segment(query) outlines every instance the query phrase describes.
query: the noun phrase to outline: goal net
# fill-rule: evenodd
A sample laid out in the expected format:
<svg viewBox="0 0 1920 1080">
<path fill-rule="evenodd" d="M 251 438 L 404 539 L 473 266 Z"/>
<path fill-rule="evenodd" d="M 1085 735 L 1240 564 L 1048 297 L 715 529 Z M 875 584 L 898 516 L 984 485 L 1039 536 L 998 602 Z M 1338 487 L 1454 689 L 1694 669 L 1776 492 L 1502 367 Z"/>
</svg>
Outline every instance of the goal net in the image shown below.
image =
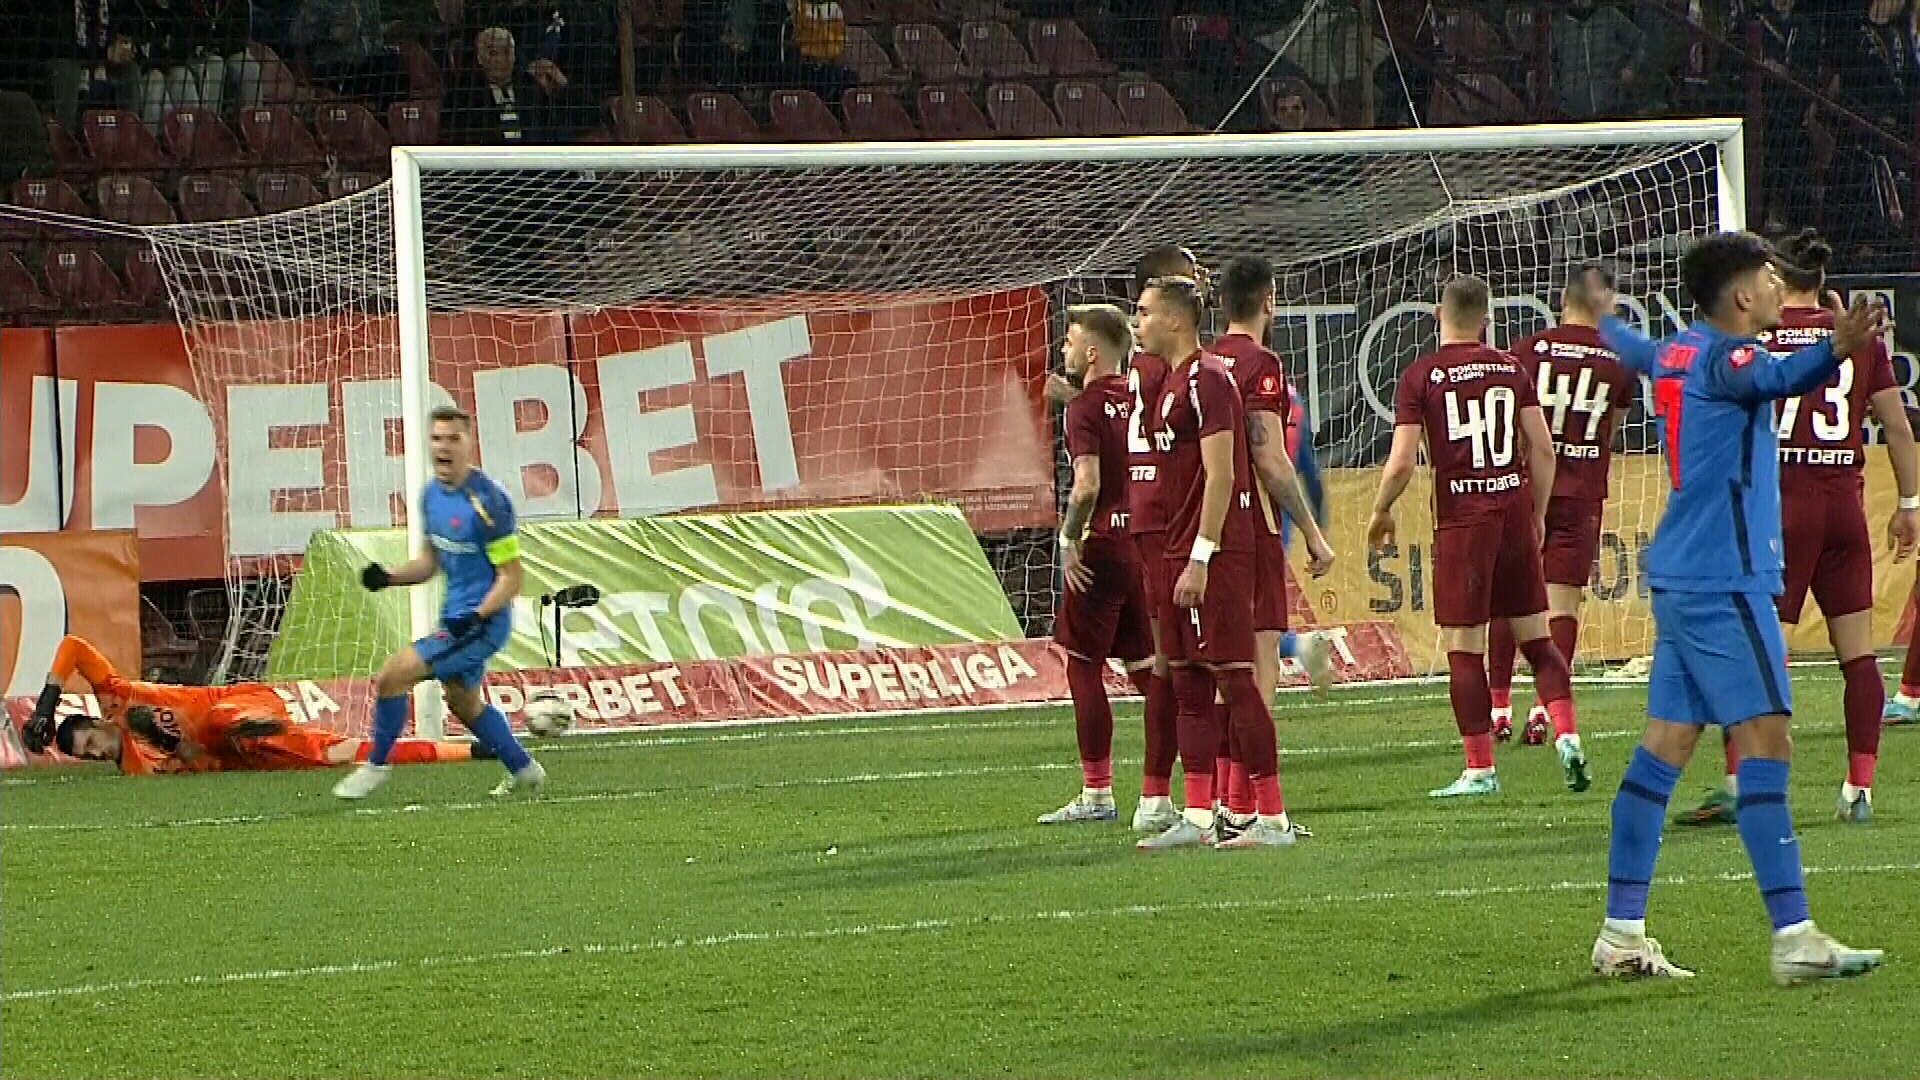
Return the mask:
<svg viewBox="0 0 1920 1080">
<path fill-rule="evenodd" d="M 307 540 L 316 529 L 404 523 L 424 461 L 404 453 L 424 411 L 450 401 L 476 413 L 481 464 L 516 497 L 523 519 L 650 515 L 697 509 L 941 499 L 966 511 L 1028 635 L 1049 633 L 1058 577 L 1050 536 L 1065 478 L 1056 421 L 1039 399 L 1066 303 L 1123 298 L 1134 260 L 1154 244 L 1185 243 L 1206 263 L 1257 252 L 1280 267 L 1281 310 L 1273 339 L 1311 413 L 1341 568 L 1299 594 L 1321 622 L 1398 621 L 1419 666 L 1432 656 L 1424 487 L 1409 494 L 1401 549 L 1372 557 L 1361 542 L 1366 507 L 1388 444 L 1397 373 L 1436 339 L 1431 309 L 1448 274 L 1470 270 L 1493 284 L 1496 345 L 1548 325 L 1569 266 L 1596 257 L 1617 267 L 1624 304 L 1657 334 L 1680 320 L 1677 254 L 1688 237 L 1739 223 L 1737 121 L 1575 127 L 829 147 L 415 148 L 397 153 L 394 180 L 341 201 L 262 218 L 151 230 L 205 398 L 224 434 L 231 622 L 220 672 L 231 680 L 260 674 Z M 1645 402 L 1624 423 L 1606 539 L 1587 600 L 1584 654 L 1615 659 L 1645 652 L 1649 627 L 1641 556 L 1662 496 Z"/>
</svg>

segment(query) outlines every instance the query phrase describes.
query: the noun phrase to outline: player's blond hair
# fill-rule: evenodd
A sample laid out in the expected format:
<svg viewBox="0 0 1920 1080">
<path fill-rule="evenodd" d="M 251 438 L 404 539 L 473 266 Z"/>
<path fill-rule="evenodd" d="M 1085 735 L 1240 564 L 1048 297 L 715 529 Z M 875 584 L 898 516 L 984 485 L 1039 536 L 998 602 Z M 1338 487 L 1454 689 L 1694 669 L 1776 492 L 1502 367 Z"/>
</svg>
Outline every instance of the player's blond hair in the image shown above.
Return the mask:
<svg viewBox="0 0 1920 1080">
<path fill-rule="evenodd" d="M 1454 277 L 1445 284 L 1442 295 L 1442 307 L 1451 319 L 1464 324 L 1471 324 L 1483 321 L 1487 318 L 1490 308 L 1490 288 L 1484 280 L 1472 275 L 1462 274 Z"/>
<path fill-rule="evenodd" d="M 1077 326 L 1093 336 L 1102 347 L 1112 349 L 1112 359 L 1118 362 L 1130 355 L 1133 347 L 1133 335 L 1129 319 L 1119 307 L 1111 304 L 1084 304 L 1069 307 L 1066 314 L 1067 327 Z"/>
</svg>

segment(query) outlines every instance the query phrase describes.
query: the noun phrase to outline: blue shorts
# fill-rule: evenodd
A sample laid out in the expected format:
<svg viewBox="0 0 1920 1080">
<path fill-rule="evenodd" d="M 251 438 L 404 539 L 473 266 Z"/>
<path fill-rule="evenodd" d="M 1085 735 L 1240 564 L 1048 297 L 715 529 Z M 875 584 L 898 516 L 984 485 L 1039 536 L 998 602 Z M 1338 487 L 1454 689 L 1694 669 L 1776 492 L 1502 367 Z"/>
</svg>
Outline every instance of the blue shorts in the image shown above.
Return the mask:
<svg viewBox="0 0 1920 1080">
<path fill-rule="evenodd" d="M 1695 593 L 1654 590 L 1651 599 L 1656 631 L 1648 693 L 1648 713 L 1652 718 L 1668 722 L 1729 727 L 1763 715 L 1791 713 L 1791 696 L 1786 661 L 1786 647 L 1772 596 L 1758 593 Z"/>
<path fill-rule="evenodd" d="M 504 646 L 511 633 L 511 619 L 503 612 L 491 619 L 466 638 L 456 640 L 443 630 L 414 642 L 414 649 L 436 680 L 477 689 L 484 681 L 489 659 Z"/>
</svg>

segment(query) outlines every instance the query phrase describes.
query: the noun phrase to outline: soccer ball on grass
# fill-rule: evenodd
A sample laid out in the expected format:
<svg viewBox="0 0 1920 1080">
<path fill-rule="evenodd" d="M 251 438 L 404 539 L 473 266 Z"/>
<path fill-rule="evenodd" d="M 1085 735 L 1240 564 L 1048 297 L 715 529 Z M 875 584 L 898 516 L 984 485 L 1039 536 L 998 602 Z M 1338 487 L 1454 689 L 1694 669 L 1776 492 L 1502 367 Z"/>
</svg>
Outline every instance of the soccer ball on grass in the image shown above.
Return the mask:
<svg viewBox="0 0 1920 1080">
<path fill-rule="evenodd" d="M 530 734 L 539 737 L 551 737 L 561 735 L 571 729 L 575 720 L 574 709 L 570 702 L 554 690 L 537 690 L 530 693 L 522 712 L 525 724 Z"/>
</svg>

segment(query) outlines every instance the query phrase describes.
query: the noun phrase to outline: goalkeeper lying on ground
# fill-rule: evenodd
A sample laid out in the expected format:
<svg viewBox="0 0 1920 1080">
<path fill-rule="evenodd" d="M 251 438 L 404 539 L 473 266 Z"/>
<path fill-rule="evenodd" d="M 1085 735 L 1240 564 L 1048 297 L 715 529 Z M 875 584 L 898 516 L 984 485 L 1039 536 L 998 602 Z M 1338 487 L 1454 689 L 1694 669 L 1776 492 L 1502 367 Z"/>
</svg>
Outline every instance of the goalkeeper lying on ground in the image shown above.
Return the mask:
<svg viewBox="0 0 1920 1080">
<path fill-rule="evenodd" d="M 115 762 L 123 774 L 142 775 L 198 771 L 279 770 L 329 767 L 366 760 L 370 741 L 294 723 L 278 693 L 263 684 L 204 687 L 157 684 L 121 678 L 94 645 L 72 635 L 63 638 L 23 739 L 29 752 L 44 752 L 50 739 L 68 757 Z M 391 761 L 404 764 L 472 760 L 476 746 L 467 743 L 403 740 L 396 744 Z M 55 712 L 64 683 L 76 672 L 90 684 L 101 707 L 101 719 L 70 712 L 55 727 Z"/>
</svg>

